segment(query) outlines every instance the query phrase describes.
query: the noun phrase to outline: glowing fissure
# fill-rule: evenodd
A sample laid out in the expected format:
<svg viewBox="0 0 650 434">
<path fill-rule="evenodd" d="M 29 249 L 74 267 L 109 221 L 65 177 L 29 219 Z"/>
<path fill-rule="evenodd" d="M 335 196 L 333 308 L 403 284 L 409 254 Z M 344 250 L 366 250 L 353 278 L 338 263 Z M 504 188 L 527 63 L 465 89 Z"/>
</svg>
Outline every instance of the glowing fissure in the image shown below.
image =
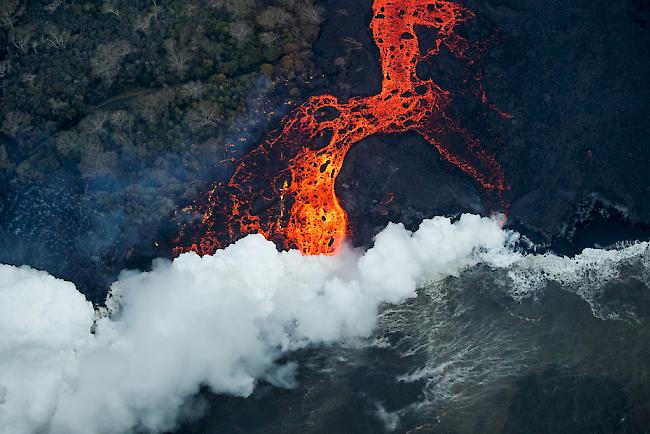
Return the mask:
<svg viewBox="0 0 650 434">
<path fill-rule="evenodd" d="M 454 32 L 457 25 L 473 17 L 473 13 L 460 5 L 450 1 L 390 0 L 375 0 L 370 28 L 379 50 L 383 76 L 381 93 L 370 97 L 356 97 L 343 102 L 331 95 L 312 97 L 284 119 L 280 129 L 242 160 L 228 183 L 214 187 L 197 213 L 204 233 L 199 243 L 177 248 L 176 253 L 192 250 L 205 255 L 249 233 L 260 233 L 288 248 L 297 248 L 304 254 L 331 254 L 339 248 L 348 231 L 348 218 L 335 193 L 335 182 L 350 146 L 369 136 L 377 133 L 394 134 L 415 131 L 438 150 L 443 157 L 469 175 L 485 189 L 501 195 L 506 188 L 501 168 L 493 155 L 480 148 L 478 140 L 454 123 L 446 112 L 452 96 L 432 81 L 419 78 L 416 72 L 418 62 L 437 56 L 444 45 L 458 59 L 464 59 L 470 43 Z M 437 30 L 435 42 L 429 51 L 421 53 L 415 29 L 417 25 Z M 457 140 L 444 140 L 454 135 Z"/>
</svg>

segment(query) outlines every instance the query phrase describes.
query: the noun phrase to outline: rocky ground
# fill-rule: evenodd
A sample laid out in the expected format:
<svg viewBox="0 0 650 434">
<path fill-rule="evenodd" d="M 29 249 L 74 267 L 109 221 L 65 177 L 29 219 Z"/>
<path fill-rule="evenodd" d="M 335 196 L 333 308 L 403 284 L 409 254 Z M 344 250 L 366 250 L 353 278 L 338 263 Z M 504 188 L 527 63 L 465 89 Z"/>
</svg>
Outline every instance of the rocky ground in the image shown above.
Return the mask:
<svg viewBox="0 0 650 434">
<path fill-rule="evenodd" d="M 483 139 L 482 144 L 497 155 L 511 189 L 508 216 L 511 224 L 539 242 L 567 252 L 597 243 L 605 245 L 615 238 L 648 238 L 650 180 L 647 173 L 650 98 L 647 80 L 650 70 L 650 3 L 643 1 L 621 2 L 544 2 L 534 1 L 470 1 L 467 6 L 476 13 L 475 23 L 465 26 L 466 35 L 475 40 L 485 33 L 496 36 L 485 54 L 485 85 L 489 99 L 499 108 L 513 116 L 510 121 L 495 116 L 481 122 L 459 107 L 457 111 L 462 125 Z M 413 223 L 424 216 L 482 209 L 480 191 L 465 182 L 464 176 L 414 138 L 374 137 L 361 143 L 352 151 L 338 184 L 338 191 L 355 224 L 363 230 L 355 231 L 361 243 L 367 243 L 374 231 L 389 220 Z M 378 75 L 374 65 L 366 66 L 366 59 L 373 56 L 372 44 L 361 30 L 362 13 L 351 13 L 352 21 L 348 27 L 333 17 L 341 37 L 359 40 L 364 47 L 356 58 L 360 73 L 346 75 L 339 87 L 357 89 L 362 93 L 374 93 L 379 85 L 377 80 L 367 80 L 368 75 Z M 394 197 L 386 210 L 381 205 L 392 192 Z M 369 6 L 370 1 L 354 3 L 361 9 Z M 577 226 L 582 233 L 576 238 L 574 233 Z M 327 36 L 327 23 L 321 36 Z"/>
</svg>

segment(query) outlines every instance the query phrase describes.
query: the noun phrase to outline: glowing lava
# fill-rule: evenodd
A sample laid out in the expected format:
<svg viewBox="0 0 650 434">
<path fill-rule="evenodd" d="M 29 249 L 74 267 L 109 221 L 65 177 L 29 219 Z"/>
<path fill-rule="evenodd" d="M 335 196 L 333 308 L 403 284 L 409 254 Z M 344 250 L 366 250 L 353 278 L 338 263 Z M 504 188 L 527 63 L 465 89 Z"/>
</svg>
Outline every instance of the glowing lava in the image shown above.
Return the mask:
<svg viewBox="0 0 650 434">
<path fill-rule="evenodd" d="M 459 24 L 473 17 L 473 13 L 460 5 L 450 1 L 394 0 L 375 0 L 370 28 L 379 50 L 383 76 L 381 93 L 370 97 L 356 97 L 343 102 L 331 95 L 312 97 L 284 119 L 279 131 L 242 159 L 230 181 L 225 185 L 218 185 L 208 194 L 207 201 L 198 211 L 204 233 L 199 244 L 177 249 L 177 253 L 191 249 L 206 255 L 248 233 L 260 233 L 288 248 L 298 248 L 304 254 L 329 254 L 335 252 L 347 235 L 348 221 L 335 193 L 335 182 L 350 146 L 371 135 L 381 133 L 395 134 L 416 131 L 450 162 L 468 174 L 487 190 L 494 191 L 501 197 L 505 187 L 501 168 L 493 156 L 480 148 L 478 141 L 466 131 L 456 126 L 446 112 L 452 96 L 432 81 L 419 78 L 415 71 L 418 63 L 438 55 L 443 45 L 458 59 L 464 59 L 470 44 L 454 31 Z M 428 52 L 421 53 L 415 25 L 436 29 L 436 40 Z"/>
</svg>

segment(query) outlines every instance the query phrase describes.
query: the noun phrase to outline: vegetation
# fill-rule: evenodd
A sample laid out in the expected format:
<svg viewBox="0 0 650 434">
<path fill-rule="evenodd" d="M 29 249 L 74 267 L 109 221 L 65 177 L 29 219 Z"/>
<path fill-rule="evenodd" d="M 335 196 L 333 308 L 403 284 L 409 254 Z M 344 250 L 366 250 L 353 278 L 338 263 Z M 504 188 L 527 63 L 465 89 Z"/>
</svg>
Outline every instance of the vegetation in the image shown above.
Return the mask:
<svg viewBox="0 0 650 434">
<path fill-rule="evenodd" d="M 19 177 L 40 177 L 51 169 L 74 161 L 83 176 L 91 176 L 100 170 L 114 170 L 122 157 L 155 158 L 165 152 L 191 146 L 201 153 L 213 150 L 215 141 L 234 118 L 246 109 L 245 98 L 263 74 L 273 80 L 295 80 L 310 72 L 310 47 L 318 32 L 319 13 L 311 0 L 206 0 L 202 1 L 112 0 L 97 2 L 0 0 L 0 37 L 6 41 L 0 52 L 0 85 L 2 96 L 0 131 L 20 150 L 8 153 L 7 145 L 0 149 L 0 170 L 14 170 Z"/>
<path fill-rule="evenodd" d="M 237 119 L 247 119 L 249 103 L 256 93 L 272 91 L 274 83 L 288 84 L 290 89 L 313 73 L 311 45 L 319 33 L 320 13 L 313 0 L 80 0 L 0 0 L 0 154 L 0 180 L 18 183 L 41 179 L 58 170 L 72 172 L 93 189 L 99 207 L 120 207 L 128 214 L 147 211 L 144 204 L 125 205 L 125 195 L 143 201 L 145 197 L 195 194 L 186 174 L 203 170 L 226 156 L 228 131 Z M 117 181 L 122 198 L 112 194 Z M 109 177 L 113 182 L 96 182 Z"/>
</svg>

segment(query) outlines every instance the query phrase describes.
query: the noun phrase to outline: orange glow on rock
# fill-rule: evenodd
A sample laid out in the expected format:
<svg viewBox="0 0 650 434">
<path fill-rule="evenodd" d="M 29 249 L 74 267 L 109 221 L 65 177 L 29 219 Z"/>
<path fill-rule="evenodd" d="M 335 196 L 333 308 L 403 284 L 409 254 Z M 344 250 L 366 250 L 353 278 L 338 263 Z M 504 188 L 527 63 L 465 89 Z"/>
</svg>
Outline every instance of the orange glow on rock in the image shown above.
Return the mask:
<svg viewBox="0 0 650 434">
<path fill-rule="evenodd" d="M 454 32 L 459 24 L 473 17 L 473 12 L 452 1 L 392 0 L 375 0 L 370 28 L 379 50 L 383 76 L 381 93 L 370 97 L 355 97 L 343 102 L 332 95 L 313 96 L 285 118 L 279 130 L 242 159 L 229 182 L 215 187 L 207 196 L 206 203 L 198 209 L 204 233 L 198 246 L 176 248 L 176 254 L 190 249 L 206 255 L 248 233 L 260 233 L 288 248 L 298 248 L 304 255 L 330 254 L 336 251 L 348 234 L 348 218 L 335 193 L 335 182 L 350 147 L 364 138 L 378 133 L 393 134 L 415 131 L 438 150 L 443 157 L 469 175 L 486 190 L 496 192 L 500 198 L 506 189 L 501 168 L 494 156 L 482 149 L 477 139 L 455 124 L 446 111 L 453 96 L 432 81 L 420 79 L 416 73 L 417 63 L 437 56 L 444 45 L 458 59 L 464 59 L 469 46 L 468 41 Z M 424 26 L 437 32 L 435 42 L 428 52 L 421 52 L 415 26 Z"/>
</svg>

